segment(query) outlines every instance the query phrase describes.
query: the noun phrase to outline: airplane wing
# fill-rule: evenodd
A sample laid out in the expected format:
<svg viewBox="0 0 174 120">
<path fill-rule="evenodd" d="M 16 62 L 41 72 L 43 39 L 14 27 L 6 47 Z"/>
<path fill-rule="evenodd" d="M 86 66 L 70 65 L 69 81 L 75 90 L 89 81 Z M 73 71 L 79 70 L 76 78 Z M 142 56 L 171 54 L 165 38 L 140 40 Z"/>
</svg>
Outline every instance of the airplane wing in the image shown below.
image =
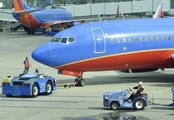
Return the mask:
<svg viewBox="0 0 174 120">
<path fill-rule="evenodd" d="M 24 11 L 26 10 L 16 11 L 19 15 L 23 15 L 29 13 L 30 13 L 42 10 L 44 9 L 33 9 L 35 10 L 30 10 Z M 13 14 L 12 12 L 3 11 L 1 8 L 0 13 Z"/>
<path fill-rule="evenodd" d="M 40 24 L 42 25 L 40 26 L 44 28 L 49 28 L 55 26 L 53 25 L 67 24 L 71 24 L 71 25 L 75 22 L 80 22 L 81 23 L 85 21 L 81 20 L 83 21 L 73 20 L 58 20 L 54 21 Z"/>
<path fill-rule="evenodd" d="M 42 23 L 41 26 L 41 27 L 45 28 L 49 28 L 55 25 L 64 24 L 73 24 L 75 22 L 84 23 L 86 21 L 97 20 L 101 21 L 103 19 L 109 19 L 113 18 L 114 20 L 115 16 L 111 17 L 103 17 L 99 16 L 98 19 L 96 16 L 96 18 L 82 19 L 67 20 L 59 20 L 46 23 Z"/>
<path fill-rule="evenodd" d="M 12 14 L 14 14 L 12 12 L 8 12 L 1 10 L 0 9 L 0 13 Z"/>
<path fill-rule="evenodd" d="M 11 18 L 12 19 L 4 18 L 0 17 L 0 21 L 4 21 L 15 22 L 19 22 L 15 19 Z M 12 12 L 5 11 L 1 9 L 0 12 L 0 13 L 13 14 Z"/>
<path fill-rule="evenodd" d="M 15 19 L 12 19 L 0 18 L 0 21 L 4 21 L 13 22 L 19 22 Z"/>
<path fill-rule="evenodd" d="M 30 13 L 34 12 L 39 11 L 44 9 L 33 9 L 35 10 L 31 10 L 23 11 L 25 10 L 19 11 L 16 12 L 20 15 L 23 15 L 29 13 Z"/>
</svg>

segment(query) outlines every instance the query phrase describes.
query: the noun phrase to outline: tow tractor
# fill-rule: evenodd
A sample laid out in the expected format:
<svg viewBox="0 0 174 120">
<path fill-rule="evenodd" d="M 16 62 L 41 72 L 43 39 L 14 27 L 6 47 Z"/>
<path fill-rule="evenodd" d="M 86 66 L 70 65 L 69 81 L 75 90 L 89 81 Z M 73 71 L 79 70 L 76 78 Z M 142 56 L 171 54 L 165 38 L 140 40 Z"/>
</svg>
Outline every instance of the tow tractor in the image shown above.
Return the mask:
<svg viewBox="0 0 174 120">
<path fill-rule="evenodd" d="M 130 95 L 133 91 L 129 88 L 130 89 L 122 90 L 118 90 L 110 91 L 106 92 L 103 96 L 103 103 L 104 107 L 109 107 L 113 110 L 116 110 L 120 108 L 133 108 L 137 110 L 143 110 L 145 106 L 148 106 L 148 95 L 146 93 L 133 99 L 134 100 L 130 100 L 129 97 L 130 96 L 129 93 Z"/>
<path fill-rule="evenodd" d="M 57 87 L 55 79 L 53 77 L 44 75 L 44 73 L 40 73 L 36 74 L 35 73 L 31 74 L 20 74 L 20 75 L 15 77 L 11 76 L 9 76 L 3 79 L 2 86 L 2 94 L 6 95 L 7 97 L 18 96 L 27 96 L 36 97 L 41 93 L 45 93 L 43 94 L 48 95 L 52 93 L 52 91 L 57 90 Z"/>
</svg>

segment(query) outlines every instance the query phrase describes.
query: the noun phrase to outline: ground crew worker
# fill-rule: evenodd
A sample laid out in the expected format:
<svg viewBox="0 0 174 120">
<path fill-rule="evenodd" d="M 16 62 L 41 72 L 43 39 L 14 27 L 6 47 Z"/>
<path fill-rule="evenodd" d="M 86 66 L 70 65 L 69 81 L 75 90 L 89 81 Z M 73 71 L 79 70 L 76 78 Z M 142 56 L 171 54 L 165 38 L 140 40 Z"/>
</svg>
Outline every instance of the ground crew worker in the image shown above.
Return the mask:
<svg viewBox="0 0 174 120">
<path fill-rule="evenodd" d="M 132 95 L 128 98 L 132 100 L 137 97 L 142 95 L 143 93 L 144 95 L 144 88 L 143 83 L 144 82 L 140 81 L 138 86 L 133 87 L 133 89 L 137 89 L 137 91 L 131 94 Z"/>
<path fill-rule="evenodd" d="M 23 74 L 27 74 L 29 72 L 29 68 L 32 67 L 29 61 L 28 57 L 26 57 L 23 63 L 24 65 L 24 69 Z"/>
</svg>

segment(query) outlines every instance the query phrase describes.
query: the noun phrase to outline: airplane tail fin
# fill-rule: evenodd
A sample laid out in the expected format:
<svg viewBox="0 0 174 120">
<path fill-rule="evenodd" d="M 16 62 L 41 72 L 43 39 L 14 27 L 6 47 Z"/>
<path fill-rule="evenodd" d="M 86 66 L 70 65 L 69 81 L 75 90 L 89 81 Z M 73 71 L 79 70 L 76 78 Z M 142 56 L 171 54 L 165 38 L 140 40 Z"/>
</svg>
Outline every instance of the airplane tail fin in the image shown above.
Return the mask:
<svg viewBox="0 0 174 120">
<path fill-rule="evenodd" d="M 23 0 L 14 0 L 14 7 L 15 11 L 19 11 L 28 10 L 30 9 L 30 5 L 29 7 Z"/>
<path fill-rule="evenodd" d="M 119 4 L 118 4 L 116 13 L 115 18 L 119 16 Z"/>
<path fill-rule="evenodd" d="M 153 17 L 154 18 L 161 18 L 163 13 L 162 11 L 164 3 L 161 3 L 158 7 Z"/>
</svg>

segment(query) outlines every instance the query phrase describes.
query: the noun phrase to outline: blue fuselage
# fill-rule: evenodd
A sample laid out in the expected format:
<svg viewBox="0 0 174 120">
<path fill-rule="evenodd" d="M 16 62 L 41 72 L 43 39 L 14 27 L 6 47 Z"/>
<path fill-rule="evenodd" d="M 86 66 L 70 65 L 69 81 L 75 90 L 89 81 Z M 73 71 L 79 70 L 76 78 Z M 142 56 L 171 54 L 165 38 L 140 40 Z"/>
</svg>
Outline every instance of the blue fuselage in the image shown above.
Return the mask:
<svg viewBox="0 0 174 120">
<path fill-rule="evenodd" d="M 54 41 L 48 42 L 36 49 L 32 54 L 32 56 L 35 60 L 48 66 L 60 69 L 79 70 L 83 71 L 104 70 L 129 69 L 151 68 L 170 67 L 172 66 L 168 66 L 174 63 L 172 56 L 174 54 L 173 50 L 174 46 L 174 19 L 170 18 L 164 18 L 160 19 L 147 19 L 125 20 L 119 20 L 103 22 L 99 22 L 81 25 L 63 31 L 54 36 L 54 38 L 60 38 L 60 41 Z M 72 42 L 65 42 L 65 37 L 68 40 L 73 38 L 76 40 Z"/>
<path fill-rule="evenodd" d="M 73 18 L 72 14 L 68 11 L 64 9 L 43 9 L 45 10 L 41 10 L 34 12 L 30 13 L 34 18 L 35 19 L 39 22 L 42 23 L 50 22 L 58 20 L 72 20 Z M 20 15 L 16 12 L 14 10 L 14 18 L 20 22 L 21 22 L 21 20 Z"/>
</svg>

